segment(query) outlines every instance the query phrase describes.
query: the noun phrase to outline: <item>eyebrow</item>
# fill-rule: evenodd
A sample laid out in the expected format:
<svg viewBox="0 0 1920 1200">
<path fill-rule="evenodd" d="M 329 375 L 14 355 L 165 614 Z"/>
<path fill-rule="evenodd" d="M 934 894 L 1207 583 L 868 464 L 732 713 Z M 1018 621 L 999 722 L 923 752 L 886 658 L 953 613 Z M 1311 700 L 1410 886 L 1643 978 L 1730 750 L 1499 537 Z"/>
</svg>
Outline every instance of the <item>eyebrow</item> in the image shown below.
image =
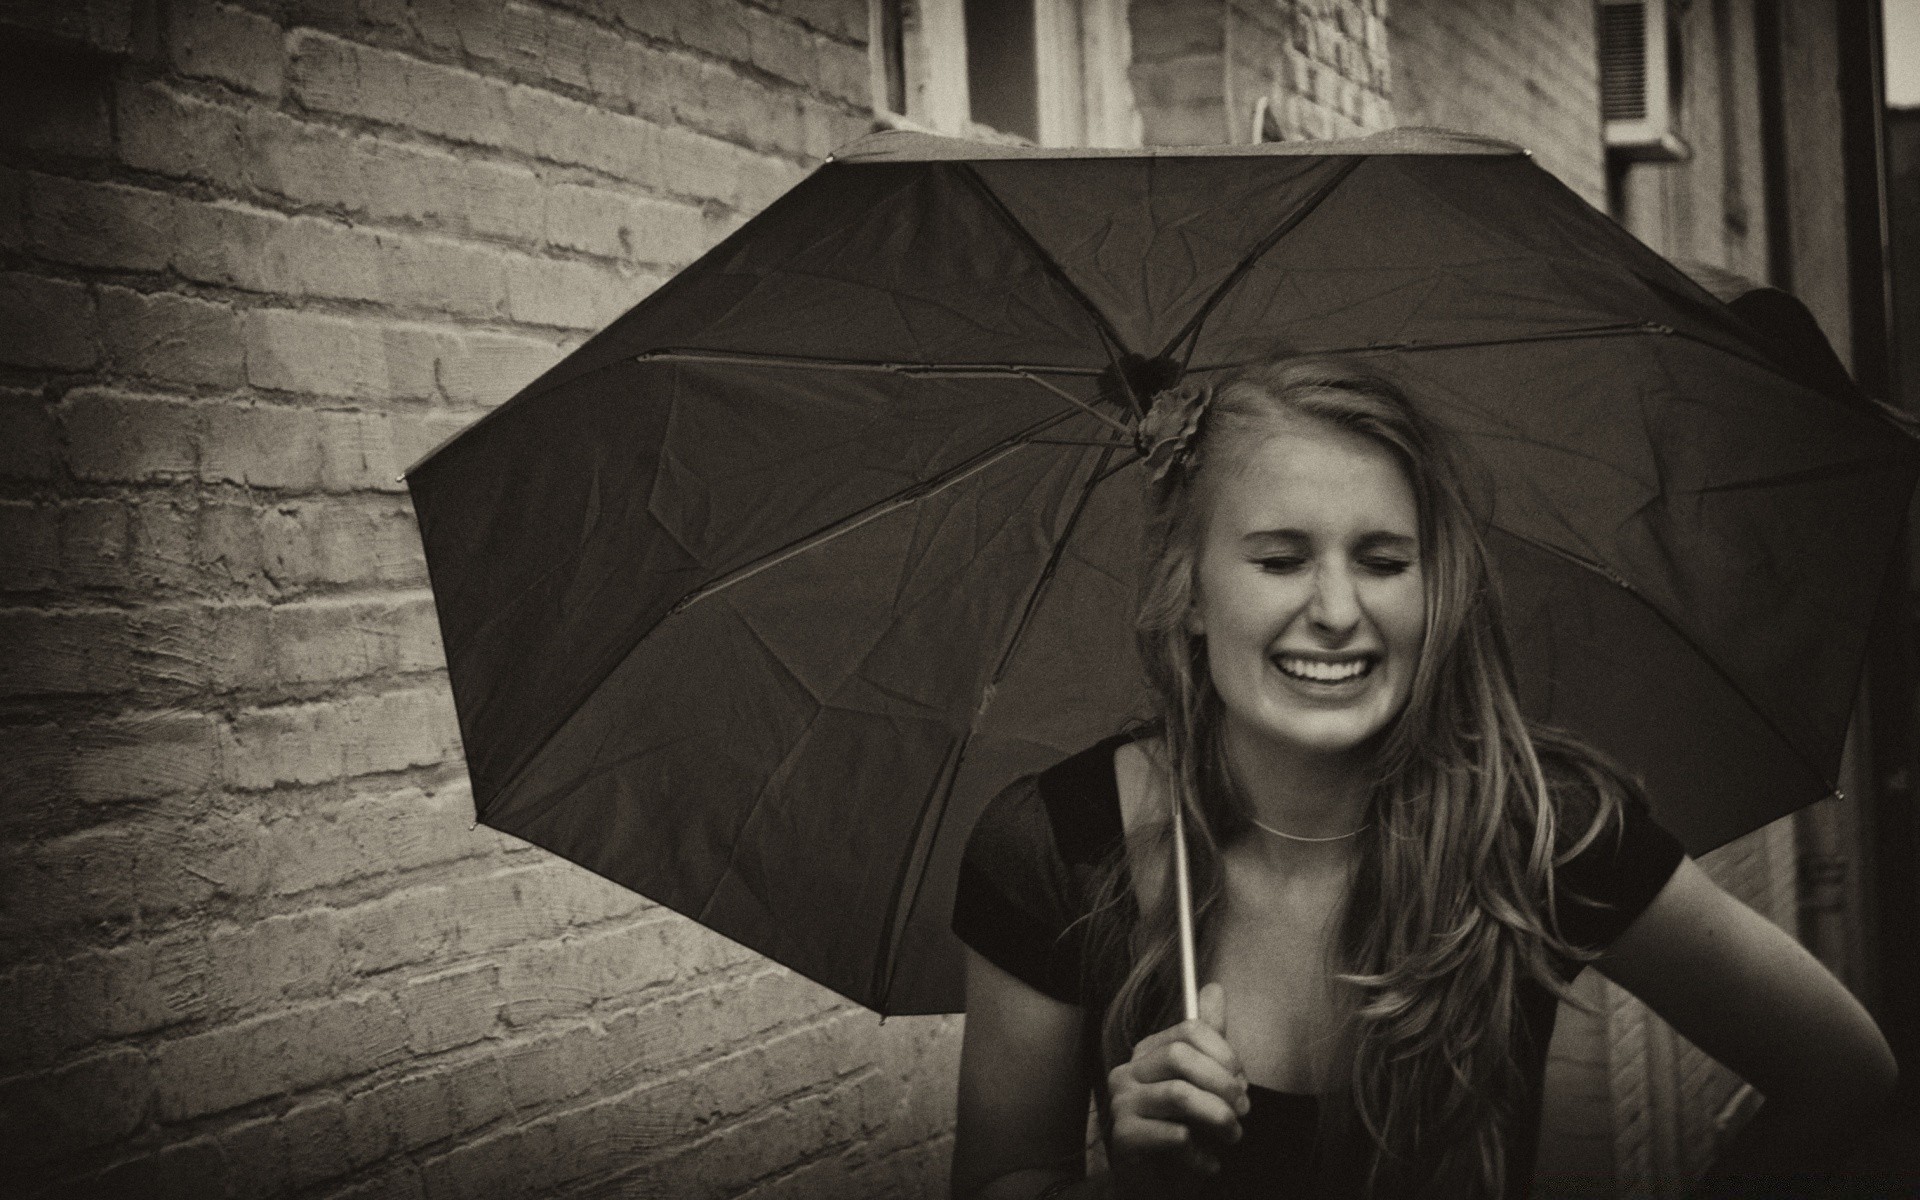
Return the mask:
<svg viewBox="0 0 1920 1200">
<path fill-rule="evenodd" d="M 1356 546 L 1368 549 L 1384 547 L 1411 549 L 1417 546 L 1417 539 L 1413 536 L 1384 531 L 1375 531 L 1362 535 L 1357 541 Z M 1306 531 L 1295 529 L 1254 530 L 1241 538 L 1242 544 L 1253 545 L 1275 542 L 1310 542 L 1313 538 Z"/>
</svg>

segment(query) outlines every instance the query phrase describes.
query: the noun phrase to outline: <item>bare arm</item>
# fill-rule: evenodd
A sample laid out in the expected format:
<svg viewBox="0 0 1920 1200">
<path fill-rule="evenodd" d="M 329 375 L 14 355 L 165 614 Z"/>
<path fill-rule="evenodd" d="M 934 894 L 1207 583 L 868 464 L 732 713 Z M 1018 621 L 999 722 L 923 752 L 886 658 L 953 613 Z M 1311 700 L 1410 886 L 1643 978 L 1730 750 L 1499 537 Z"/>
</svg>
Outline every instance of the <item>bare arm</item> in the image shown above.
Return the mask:
<svg viewBox="0 0 1920 1200">
<path fill-rule="evenodd" d="M 1083 1010 L 1048 997 L 969 949 L 967 957 L 967 1015 L 960 1068 L 957 1121 L 952 1172 L 952 1192 L 956 1200 L 1028 1200 L 1053 1181 L 1083 1176 L 1086 1120 L 1091 1084 L 1080 1056 Z"/>
<path fill-rule="evenodd" d="M 1886 1106 L 1895 1078 L 1894 1060 L 1884 1037 L 1860 1003 L 1798 942 L 1719 888 L 1691 859 L 1686 859 L 1653 902 L 1594 966 L 1635 995 L 1691 1041 L 1754 1087 L 1766 1099 L 1760 1112 L 1725 1151 L 1702 1185 L 1702 1195 L 1746 1195 L 1745 1181 L 1815 1178 L 1845 1154 L 1851 1140 Z"/>
</svg>

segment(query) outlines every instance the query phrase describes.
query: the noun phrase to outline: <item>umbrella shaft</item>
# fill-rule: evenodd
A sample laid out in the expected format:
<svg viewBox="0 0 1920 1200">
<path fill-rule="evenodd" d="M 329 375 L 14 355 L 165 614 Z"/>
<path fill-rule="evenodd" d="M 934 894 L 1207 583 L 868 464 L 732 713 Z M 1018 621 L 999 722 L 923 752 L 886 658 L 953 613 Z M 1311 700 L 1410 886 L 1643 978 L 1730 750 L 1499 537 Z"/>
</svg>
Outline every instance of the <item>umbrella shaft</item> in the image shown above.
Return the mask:
<svg viewBox="0 0 1920 1200">
<path fill-rule="evenodd" d="M 1183 1018 L 1190 1021 L 1199 1019 L 1197 973 L 1191 890 L 1182 808 L 1176 795 L 1172 802 L 1172 825 L 1175 893 L 1182 994 Z"/>
</svg>

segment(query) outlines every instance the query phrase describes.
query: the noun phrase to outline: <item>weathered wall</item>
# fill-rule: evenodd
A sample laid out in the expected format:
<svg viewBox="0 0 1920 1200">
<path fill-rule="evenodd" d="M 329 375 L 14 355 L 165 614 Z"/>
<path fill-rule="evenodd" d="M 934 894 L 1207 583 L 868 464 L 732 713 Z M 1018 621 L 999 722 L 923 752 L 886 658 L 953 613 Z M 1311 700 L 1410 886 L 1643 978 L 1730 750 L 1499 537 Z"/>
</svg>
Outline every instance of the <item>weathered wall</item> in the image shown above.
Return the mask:
<svg viewBox="0 0 1920 1200">
<path fill-rule="evenodd" d="M 1358 136 L 1391 125 L 1383 0 L 1131 0 L 1132 82 L 1147 144 L 1176 145 L 1252 141 L 1254 104 L 1264 95 L 1272 114 L 1267 140 Z"/>
<path fill-rule="evenodd" d="M 8 1187 L 120 1195 L 903 1195 L 940 1189 L 957 1022 L 878 1020 L 587 874 L 472 824 L 433 614 L 400 470 L 641 297 L 867 124 L 866 0 L 508 3 L 354 0 L 67 4 L 5 5 L 0 47 L 0 598 L 0 1153 Z"/>
<path fill-rule="evenodd" d="M 1598 98 L 1598 63 L 1594 6 L 1591 0 L 1391 0 L 1386 16 L 1391 57 L 1393 113 L 1397 124 L 1441 126 L 1508 140 L 1530 149 L 1540 164 L 1597 207 L 1606 207 L 1606 188 Z"/>
</svg>

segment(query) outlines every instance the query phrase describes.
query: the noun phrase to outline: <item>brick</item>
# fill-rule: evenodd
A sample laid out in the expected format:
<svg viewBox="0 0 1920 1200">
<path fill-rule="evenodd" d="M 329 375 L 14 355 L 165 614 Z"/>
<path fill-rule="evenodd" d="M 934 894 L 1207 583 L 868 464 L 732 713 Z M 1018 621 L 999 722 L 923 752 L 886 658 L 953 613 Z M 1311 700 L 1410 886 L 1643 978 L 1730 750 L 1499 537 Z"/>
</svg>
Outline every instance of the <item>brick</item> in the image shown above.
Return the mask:
<svg viewBox="0 0 1920 1200">
<path fill-rule="evenodd" d="M 221 1176 L 225 1195 L 237 1197 L 263 1197 L 283 1195 L 292 1190 L 288 1182 L 288 1164 L 282 1120 L 277 1114 L 227 1125 L 214 1135 L 218 1140 L 223 1170 Z"/>
<path fill-rule="evenodd" d="M 467 72 L 309 31 L 298 31 L 291 37 L 291 82 L 294 93 L 308 109 L 335 112 L 408 127 L 455 141 L 496 146 L 505 143 L 509 85 Z"/>
<path fill-rule="evenodd" d="M 444 665 L 431 596 L 423 593 L 407 597 L 394 596 L 375 601 L 324 599 L 272 608 L 267 633 L 273 649 L 273 677 L 285 683 L 334 682 L 392 673 L 411 673 L 438 669 Z"/>
<path fill-rule="evenodd" d="M 294 199 L 380 220 L 411 222 L 455 233 L 527 243 L 537 237 L 541 182 L 527 168 L 463 157 L 423 145 L 389 142 L 301 122 L 277 113 L 249 113 L 249 127 L 255 152 L 248 174 L 256 186 Z"/>
<path fill-rule="evenodd" d="M 237 520 L 258 521 L 251 526 L 252 546 L 222 550 L 229 564 L 238 564 L 247 553 L 278 586 L 296 588 L 320 584 L 418 585 L 426 582 L 424 559 L 411 509 L 389 498 L 351 498 L 299 501 L 258 513 L 249 510 L 238 514 L 228 505 L 210 511 L 208 527 L 230 528 Z M 202 550 L 233 545 L 238 533 L 202 533 Z"/>
<path fill-rule="evenodd" d="M 458 755 L 459 744 L 449 699 L 441 689 L 399 691 L 340 699 L 331 703 L 301 704 L 243 710 L 235 716 L 223 760 L 229 786 L 245 789 L 262 789 L 290 783 L 310 784 L 449 761 Z"/>
<path fill-rule="evenodd" d="M 327 1097 L 296 1107 L 281 1118 L 282 1142 L 286 1156 L 285 1185 L 294 1191 L 343 1175 L 379 1160 L 390 1152 L 391 1140 L 387 1130 L 378 1122 L 379 1110 L 362 1093 L 344 1097 Z"/>
<path fill-rule="evenodd" d="M 541 160 L 588 167 L 622 179 L 753 210 L 765 205 L 801 177 L 798 164 L 774 164 L 748 150 L 692 131 L 632 118 L 538 89 L 505 83 L 316 33 L 302 33 L 295 38 L 297 90 L 308 107 L 407 126 L 453 140 L 514 150 Z"/>
<path fill-rule="evenodd" d="M 0 661 L 7 662 L 7 670 L 0 677 L 0 695 L 113 694 L 132 688 L 140 677 L 134 662 L 134 638 L 127 614 L 115 611 L 42 611 L 27 609 L 0 610 Z"/>
<path fill-rule="evenodd" d="M 127 1137 L 141 1124 L 151 1090 L 146 1059 L 138 1050 L 121 1047 L 74 1061 L 48 1072 L 18 1077 L 0 1084 L 0 1110 L 8 1113 L 9 1143 L 26 1164 L 46 1162 Z"/>
<path fill-rule="evenodd" d="M 433 367 L 438 398 L 453 405 L 492 407 L 511 397 L 561 359 L 566 351 L 562 345 L 544 340 L 475 331 L 463 331 L 450 338 L 436 340 Z M 399 455 L 402 462 L 413 461 L 406 455 Z"/>
<path fill-rule="evenodd" d="M 58 1059 L 67 1052 L 103 1039 L 154 1030 L 186 1018 L 184 1011 L 166 1007 L 177 997 L 151 976 L 154 963 L 166 960 L 158 947 L 148 942 L 105 950 L 88 950 L 66 959 L 21 965 L 0 977 L 0 998 L 10 1019 L 0 1027 L 0 1063 L 35 1065 Z"/>
<path fill-rule="evenodd" d="M 400 471 L 408 470 L 444 442 L 471 424 L 474 418 L 462 413 L 398 413 L 391 422 L 392 461 Z M 402 490 L 402 485 L 396 480 L 376 473 L 372 482 L 386 482 L 391 490 Z"/>
<path fill-rule="evenodd" d="M 241 205 L 223 203 L 183 205 L 178 215 L 179 236 L 173 264 L 185 277 L 201 282 L 272 294 L 369 301 L 481 317 L 496 315 L 504 302 L 504 273 L 499 253 L 483 247 L 395 232 L 376 232 L 317 217 L 283 215 Z"/>
<path fill-rule="evenodd" d="M 402 788 L 391 792 L 351 798 L 326 812 L 275 822 L 268 830 L 259 852 L 275 893 L 283 897 L 378 875 L 399 873 L 484 854 L 491 850 L 489 839 L 472 836 L 471 812 L 462 797 L 415 788 Z"/>
<path fill-rule="evenodd" d="M 494 1197 L 537 1194 L 525 1172 L 532 1158 L 525 1144 L 529 1135 L 524 1129 L 509 1129 L 503 1132 L 463 1145 L 420 1165 L 425 1194 L 431 1200 L 490 1200 Z"/>
<path fill-rule="evenodd" d="M 507 276 L 508 310 L 513 319 L 526 324 L 596 330 L 631 308 L 663 281 L 651 276 L 630 276 L 578 261 L 525 258 L 513 260 Z"/>
<path fill-rule="evenodd" d="M 540 373 L 559 356 L 551 342 L 505 335 L 279 309 L 260 309 L 246 316 L 247 379 L 258 388 L 325 396 L 372 400 L 416 399 L 495 403 Z M 494 382 L 503 369 L 509 372 L 507 384 Z"/>
<path fill-rule="evenodd" d="M 629 1005 L 651 989 L 670 983 L 682 983 L 755 960 L 752 952 L 677 915 L 662 914 L 636 926 L 624 925 L 566 936 L 558 940 L 514 948 L 502 965 L 499 984 L 505 1006 L 503 1015 L 508 1024 L 525 1027 L 602 1004 Z"/>
<path fill-rule="evenodd" d="M 168 266 L 168 250 L 176 234 L 177 204 L 173 197 L 151 190 L 111 183 L 74 180 L 45 175 L 29 175 L 25 199 L 27 241 L 30 248 L 48 258 L 77 265 L 136 271 L 158 271 Z"/>
<path fill-rule="evenodd" d="M 651 903 L 634 893 L 556 857 L 542 855 L 531 868 L 510 868 L 475 881 L 464 890 L 457 907 L 457 947 L 461 954 L 487 953 L 509 946 L 555 938 L 570 930 L 629 917 L 649 907 Z M 502 844 L 511 841 L 504 835 L 493 834 Z"/>
<path fill-rule="evenodd" d="M 774 0 L 770 8 L 840 41 L 864 46 L 869 35 L 869 12 L 856 0 Z"/>
<path fill-rule="evenodd" d="M 119 572 L 98 578 L 98 585 L 152 593 L 167 589 L 184 590 L 200 595 L 210 590 L 210 581 L 196 563 L 195 537 L 198 518 L 191 505 L 169 497 L 163 500 L 134 502 L 128 508 L 126 557 Z M 69 579 L 81 582 L 92 581 L 70 554 L 72 543 L 63 529 L 63 567 Z"/>
<path fill-rule="evenodd" d="M 239 317 L 230 306 L 171 293 L 145 294 L 115 287 L 101 288 L 98 299 L 102 338 L 107 368 L 117 372 L 164 381 L 225 387 L 238 386 L 244 379 L 244 353 Z"/>
<path fill-rule="evenodd" d="M 65 437 L 69 467 L 79 478 L 103 482 L 151 482 L 194 476 L 197 470 L 200 413 L 192 406 L 177 401 L 104 388 L 81 388 L 69 393 L 55 411 Z"/>
<path fill-rule="evenodd" d="M 18 389 L 0 388 L 0 477 L 40 481 L 52 478 L 57 466 L 59 455 L 52 419 L 43 400 L 35 393 Z M 0 329 L 12 327 L 5 310 L 8 277 L 0 276 Z M 11 360 L 13 354 L 0 347 L 0 359 Z"/>
<path fill-rule="evenodd" d="M 331 999 L 160 1043 L 152 1050 L 156 1115 L 163 1121 L 184 1120 L 229 1109 L 254 1101 L 369 1072 L 405 1058 L 405 1028 L 393 999 L 382 992 Z"/>
<path fill-rule="evenodd" d="M 497 1058 L 490 1053 L 475 1057 L 470 1057 L 450 1066 L 442 1077 L 447 1083 L 460 1131 L 478 1129 L 512 1115 L 513 1109 L 505 1075 Z"/>
<path fill-rule="evenodd" d="M 132 47 L 132 14 L 130 6 L 110 0 L 12 0 L 0 14 L 0 24 L 40 34 L 61 42 L 77 42 L 108 55 L 126 54 Z"/>
<path fill-rule="evenodd" d="M 414 978 L 405 984 L 398 995 L 409 1033 L 409 1045 L 416 1055 L 434 1054 L 479 1041 L 493 1033 L 501 1005 L 498 987 L 498 967 L 493 964 L 477 964 Z"/>
<path fill-rule="evenodd" d="M 400 967 L 436 961 L 450 952 L 455 936 L 454 910 L 457 899 L 473 886 L 471 879 L 453 886 L 430 885 L 403 889 L 338 912 L 343 967 L 358 975 L 371 976 Z"/>
<path fill-rule="evenodd" d="M 200 477 L 208 481 L 299 492 L 320 490 L 327 456 L 332 450 L 326 434 L 347 415 L 279 405 L 221 406 L 217 419 L 209 422 Z"/>
<path fill-rule="evenodd" d="M 84 951 L 60 961 L 56 966 L 61 983 L 60 1002 L 64 1019 L 76 1041 L 146 1035 L 205 1016 L 214 1010 L 212 972 L 200 937 L 171 935 L 108 948 Z"/>
<path fill-rule="evenodd" d="M 590 81 L 588 63 L 595 43 L 618 40 L 617 36 L 588 24 L 523 3 L 510 2 L 503 6 L 498 39 L 493 47 L 495 60 L 537 74 L 550 81 L 577 89 L 588 89 Z"/>
<path fill-rule="evenodd" d="M 214 719 L 206 713 L 159 711 L 135 717 L 79 727 L 73 736 L 69 787 L 73 798 L 84 803 L 108 803 L 194 792 L 213 786 L 218 777 L 218 737 Z"/>
<path fill-rule="evenodd" d="M 711 236 L 702 213 L 695 207 L 624 194 L 607 187 L 586 187 L 560 183 L 545 190 L 543 234 L 550 246 L 634 262 L 656 263 L 678 268 L 692 261 L 708 248 Z"/>
<path fill-rule="evenodd" d="M 21 273 L 0 273 L 0 363 L 21 367 L 63 370 L 86 370 L 98 362 L 99 351 L 94 339 L 94 299 L 84 286 L 61 280 L 47 279 Z"/>
<path fill-rule="evenodd" d="M 425 1189 L 418 1168 L 411 1162 L 403 1159 L 387 1165 L 365 1178 L 330 1193 L 337 1200 L 425 1200 Z"/>
<path fill-rule="evenodd" d="M 218 1143 L 209 1135 L 185 1141 L 161 1144 L 136 1157 L 81 1180 L 72 1194 L 90 1196 L 137 1196 L 145 1200 L 201 1200 L 206 1194 L 208 1181 L 218 1179 L 222 1168 Z"/>
<path fill-rule="evenodd" d="M 261 96 L 278 97 L 283 89 L 286 65 L 282 31 L 272 20 L 233 6 L 194 0 L 185 0 L 169 6 L 167 36 L 169 56 L 175 69 L 185 76 L 211 79 Z"/>
<path fill-rule="evenodd" d="M 109 589 L 130 583 L 128 568 L 132 556 L 130 512 L 128 502 L 112 499 L 80 499 L 46 511 L 55 534 L 58 573 L 63 583 L 71 589 Z"/>
<path fill-rule="evenodd" d="M 119 158 L 131 168 L 228 187 L 234 186 L 256 154 L 244 115 L 234 108 L 184 95 L 161 83 L 131 79 L 122 81 L 115 94 L 116 143 Z"/>
<path fill-rule="evenodd" d="M 94 923 L 120 924 L 196 908 L 218 898 L 254 895 L 262 891 L 265 872 L 254 851 L 260 839 L 257 817 L 213 811 L 191 820 L 186 802 L 154 802 L 119 821 L 44 840 L 0 875 L 0 936 L 37 936 L 47 930 Z"/>
<path fill-rule="evenodd" d="M 738 1048 L 773 1027 L 816 1017 L 847 1003 L 823 988 L 783 970 L 772 970 L 739 980 L 713 984 L 683 995 L 674 996 L 633 1013 L 631 1026 L 626 1032 L 626 1052 L 649 1062 L 668 1062 L 686 1058 L 709 1058 L 730 1048 Z"/>
<path fill-rule="evenodd" d="M 200 477 L 205 481 L 292 492 L 377 490 L 400 491 L 393 424 L 385 414 L 261 404 L 209 406 L 199 466 Z"/>
<path fill-rule="evenodd" d="M 375 1085 L 356 1099 L 374 1114 L 373 1118 L 389 1137 L 395 1152 L 404 1154 L 462 1131 L 444 1075 L 437 1070 Z"/>
<path fill-rule="evenodd" d="M 26 502 L 0 502 L 0 589 L 9 592 L 30 592 L 53 588 L 58 578 L 59 547 L 57 511 L 50 506 Z"/>
</svg>

